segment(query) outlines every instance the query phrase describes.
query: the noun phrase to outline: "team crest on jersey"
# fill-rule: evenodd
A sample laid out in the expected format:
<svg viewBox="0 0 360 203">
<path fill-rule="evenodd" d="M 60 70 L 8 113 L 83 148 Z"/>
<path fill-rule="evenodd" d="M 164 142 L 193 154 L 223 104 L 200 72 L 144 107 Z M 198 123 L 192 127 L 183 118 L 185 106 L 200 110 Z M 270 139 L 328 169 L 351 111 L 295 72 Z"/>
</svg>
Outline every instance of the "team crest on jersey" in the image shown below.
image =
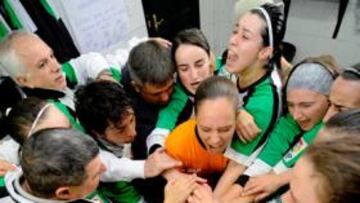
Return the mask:
<svg viewBox="0 0 360 203">
<path fill-rule="evenodd" d="M 288 153 L 284 156 L 284 160 L 285 162 L 289 162 L 290 161 L 296 157 L 306 149 L 308 145 L 302 137 L 291 150 L 287 152 Z"/>
</svg>

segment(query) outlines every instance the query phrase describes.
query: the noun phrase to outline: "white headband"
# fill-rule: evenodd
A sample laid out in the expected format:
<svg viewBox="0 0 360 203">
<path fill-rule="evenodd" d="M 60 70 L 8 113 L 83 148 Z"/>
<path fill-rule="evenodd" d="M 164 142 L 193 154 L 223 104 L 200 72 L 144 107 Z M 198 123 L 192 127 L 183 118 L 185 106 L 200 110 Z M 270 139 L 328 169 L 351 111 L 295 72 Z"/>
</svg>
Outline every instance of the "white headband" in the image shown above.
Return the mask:
<svg viewBox="0 0 360 203">
<path fill-rule="evenodd" d="M 47 103 L 44 107 L 42 107 L 40 111 L 38 113 L 34 121 L 33 122 L 31 127 L 28 133 L 27 137 L 30 137 L 34 130 L 34 129 L 38 122 L 40 118 L 44 113 L 47 108 L 51 105 L 51 103 Z"/>
<path fill-rule="evenodd" d="M 349 72 L 358 76 L 359 78 L 360 74 L 360 71 L 355 68 L 351 67 L 347 68 L 344 68 L 344 72 Z"/>
<path fill-rule="evenodd" d="M 272 47 L 274 47 L 273 38 L 272 26 L 269 14 L 268 13 L 263 7 L 257 7 L 259 8 L 254 8 L 261 11 L 264 16 L 265 17 L 268 29 L 269 37 L 269 43 L 270 47 L 274 48 Z"/>
</svg>

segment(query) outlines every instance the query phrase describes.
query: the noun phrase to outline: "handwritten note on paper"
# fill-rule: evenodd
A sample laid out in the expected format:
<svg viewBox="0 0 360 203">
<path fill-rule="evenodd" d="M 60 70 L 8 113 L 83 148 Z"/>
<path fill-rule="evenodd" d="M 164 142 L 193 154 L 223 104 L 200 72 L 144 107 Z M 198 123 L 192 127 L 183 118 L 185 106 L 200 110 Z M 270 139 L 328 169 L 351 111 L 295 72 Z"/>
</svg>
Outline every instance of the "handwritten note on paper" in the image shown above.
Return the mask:
<svg viewBox="0 0 360 203">
<path fill-rule="evenodd" d="M 69 21 L 72 30 L 74 34 L 81 53 L 86 53 L 90 51 L 98 51 L 100 52 L 121 41 L 126 35 L 128 28 L 129 17 L 123 0 L 96 0 L 98 1 L 90 0 L 69 0 L 63 2 L 64 9 Z"/>
</svg>

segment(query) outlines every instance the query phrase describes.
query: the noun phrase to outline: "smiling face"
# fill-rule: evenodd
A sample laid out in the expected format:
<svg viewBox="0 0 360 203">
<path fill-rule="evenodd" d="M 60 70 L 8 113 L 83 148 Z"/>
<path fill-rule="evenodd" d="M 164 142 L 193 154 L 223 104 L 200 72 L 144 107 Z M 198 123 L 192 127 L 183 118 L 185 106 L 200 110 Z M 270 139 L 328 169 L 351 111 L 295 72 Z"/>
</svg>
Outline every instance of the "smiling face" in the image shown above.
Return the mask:
<svg viewBox="0 0 360 203">
<path fill-rule="evenodd" d="M 325 115 L 329 105 L 327 98 L 323 95 L 313 91 L 305 89 L 292 89 L 287 92 L 287 97 L 288 107 L 289 111 L 293 117 L 297 122 L 301 128 L 303 130 L 307 131 L 313 128 L 316 124 L 322 120 Z"/>
<path fill-rule="evenodd" d="M 228 44 L 228 56 L 226 62 L 227 68 L 229 72 L 240 74 L 245 71 L 248 67 L 252 67 L 258 62 L 259 58 L 259 53 L 263 48 L 263 40 L 261 35 L 262 31 L 265 27 L 265 23 L 257 14 L 245 13 L 239 20 L 235 27 L 231 37 Z"/>
<path fill-rule="evenodd" d="M 63 90 L 66 86 L 66 80 L 61 70 L 61 66 L 58 62 L 54 55 L 53 50 L 44 42 L 40 38 L 33 36 L 25 36 L 18 39 L 18 41 L 14 47 L 19 58 L 22 62 L 26 69 L 26 73 L 23 75 L 16 76 L 16 80 L 20 85 L 31 88 L 38 88 L 58 90 Z"/>
<path fill-rule="evenodd" d="M 212 75 L 212 71 L 210 65 L 210 56 L 206 52 L 206 51 L 198 46 L 193 45 L 189 44 L 181 44 L 177 49 L 175 53 L 175 58 L 177 70 L 181 82 L 184 86 L 190 93 L 195 94 L 195 92 L 201 82 Z"/>
<path fill-rule="evenodd" d="M 236 111 L 235 111 L 233 102 L 227 98 L 223 97 L 220 97 L 215 99 L 208 99 L 203 101 L 199 104 L 196 116 L 197 128 L 200 138 L 204 144 L 207 150 L 213 153 L 217 153 L 222 154 L 230 142 L 235 130 Z"/>
</svg>

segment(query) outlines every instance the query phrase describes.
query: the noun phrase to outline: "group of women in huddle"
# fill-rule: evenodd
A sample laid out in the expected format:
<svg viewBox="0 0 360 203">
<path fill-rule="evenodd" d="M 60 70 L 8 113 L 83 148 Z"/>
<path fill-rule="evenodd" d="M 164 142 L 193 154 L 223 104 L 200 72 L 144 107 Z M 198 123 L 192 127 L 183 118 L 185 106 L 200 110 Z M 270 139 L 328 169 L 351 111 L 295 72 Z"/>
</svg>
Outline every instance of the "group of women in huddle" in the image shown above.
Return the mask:
<svg viewBox="0 0 360 203">
<path fill-rule="evenodd" d="M 336 202 L 352 202 L 346 195 L 346 190 L 333 187 L 335 177 L 328 177 L 342 167 L 348 167 L 350 172 L 360 165 L 359 160 L 353 160 L 350 152 L 359 154 L 359 144 L 335 133 L 340 128 L 335 119 L 324 127 L 323 119 L 330 105 L 328 99 L 331 85 L 339 73 L 340 68 L 331 56 L 310 57 L 295 65 L 289 75 L 284 75 L 280 46 L 285 33 L 285 25 L 283 15 L 279 7 L 272 4 L 266 4 L 248 11 L 239 17 L 229 41 L 226 58 L 216 58 L 211 51 L 209 44 L 200 30 L 190 29 L 179 32 L 175 37 L 172 46 L 172 56 L 177 68 L 177 81 L 175 86 L 180 93 L 172 97 L 169 105 L 160 112 L 157 125 L 150 137 L 157 136 L 160 131 L 165 134 L 164 147 L 169 155 L 183 163 L 182 169 L 172 169 L 164 173 L 164 177 L 169 181 L 165 189 L 165 202 L 233 202 L 272 201 L 282 202 L 335 202 L 331 197 L 336 197 Z M 43 128 L 62 127 L 74 127 L 75 123 L 69 121 L 60 108 L 53 103 L 29 99 L 23 101 L 21 106 L 15 106 L 8 116 L 16 125 L 10 126 L 11 134 L 20 144 L 32 133 Z M 193 172 L 207 180 L 207 185 L 193 177 Z M 313 145 L 314 140 L 321 136 L 327 138 Z M 178 125 L 185 117 L 187 121 Z M 11 162 L 18 162 L 16 156 Z M 349 180 L 344 177 L 335 180 Z M 334 168 L 328 169 L 328 164 Z"/>
</svg>

